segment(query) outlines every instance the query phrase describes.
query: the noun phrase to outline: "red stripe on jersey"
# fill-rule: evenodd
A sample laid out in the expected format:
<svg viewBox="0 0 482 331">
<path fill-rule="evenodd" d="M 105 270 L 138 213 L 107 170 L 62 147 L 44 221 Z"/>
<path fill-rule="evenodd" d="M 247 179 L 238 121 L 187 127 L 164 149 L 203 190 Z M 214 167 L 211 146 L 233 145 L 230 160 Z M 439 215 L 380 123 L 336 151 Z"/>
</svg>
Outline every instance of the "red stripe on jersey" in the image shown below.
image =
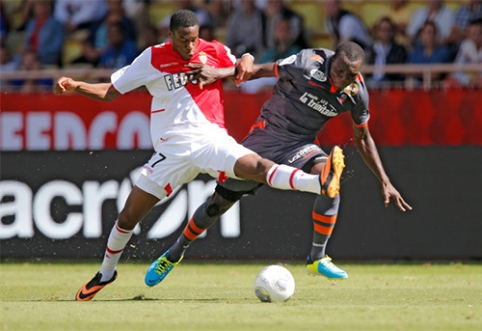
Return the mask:
<svg viewBox="0 0 482 331">
<path fill-rule="evenodd" d="M 165 192 L 166 191 L 168 197 L 172 192 L 172 188 L 170 184 L 167 184 L 164 188 Z"/>
<path fill-rule="evenodd" d="M 330 92 L 332 93 L 336 93 L 338 90 L 334 85 L 332 80 L 333 79 L 329 78 L 329 83 L 330 81 L 331 87 Z"/>
<path fill-rule="evenodd" d="M 320 88 L 325 89 L 325 87 L 321 85 L 315 83 L 311 81 L 308 81 L 308 85 L 309 84 L 316 87 Z"/>
<path fill-rule="evenodd" d="M 153 46 L 152 51 L 151 65 L 158 70 L 167 74 L 179 74 L 181 78 L 182 73 L 192 70 L 185 65 L 189 63 L 204 64 L 217 68 L 224 68 L 234 66 L 235 61 L 234 57 L 230 57 L 229 50 L 222 44 L 216 41 L 208 42 L 200 39 L 193 56 L 189 61 L 182 59 L 172 46 L 172 42 L 167 42 L 161 45 Z M 222 95 L 222 81 L 218 80 L 213 83 L 205 86 L 201 89 L 198 82 L 188 82 L 183 86 L 189 93 L 192 97 L 194 101 L 208 121 L 217 124 L 220 128 L 225 128 L 224 117 L 224 107 Z"/>
<path fill-rule="evenodd" d="M 164 109 L 152 110 L 151 113 L 155 113 L 164 112 L 165 111 L 165 107 Z"/>
<path fill-rule="evenodd" d="M 228 178 L 225 173 L 224 171 L 218 171 L 219 173 L 218 177 L 218 181 L 221 183 L 224 183 L 227 179 Z"/>
</svg>

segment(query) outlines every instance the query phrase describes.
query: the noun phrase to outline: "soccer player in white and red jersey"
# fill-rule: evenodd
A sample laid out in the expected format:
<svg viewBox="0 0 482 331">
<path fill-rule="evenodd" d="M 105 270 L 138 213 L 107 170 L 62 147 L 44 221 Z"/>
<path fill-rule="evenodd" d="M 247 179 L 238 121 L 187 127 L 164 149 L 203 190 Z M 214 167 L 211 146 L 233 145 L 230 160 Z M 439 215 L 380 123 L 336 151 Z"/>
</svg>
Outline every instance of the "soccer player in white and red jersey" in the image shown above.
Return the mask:
<svg viewBox="0 0 482 331">
<path fill-rule="evenodd" d="M 200 173 L 208 173 L 221 182 L 227 178 L 248 179 L 267 184 L 272 187 L 287 190 L 296 190 L 321 194 L 328 191 L 338 194 L 340 176 L 344 166 L 341 149 L 326 169 L 325 176 L 308 174 L 294 167 L 276 164 L 241 145 L 228 135 L 224 125 L 221 78 L 233 75 L 237 63 L 236 82 L 241 82 L 248 78 L 253 69 L 253 59 L 251 55 L 244 56 L 238 61 L 232 56 L 229 49 L 219 42 L 209 42 L 199 39 L 199 24 L 194 12 L 181 10 L 173 14 L 170 25 L 169 42 L 147 48 L 129 65 L 112 74 L 110 83 L 91 84 L 66 77 L 59 78 L 54 89 L 58 95 L 72 90 L 94 100 L 109 101 L 144 85 L 152 96 L 151 113 L 151 138 L 155 152 L 152 157 L 142 168 L 140 177 L 133 188 L 110 233 L 103 261 L 99 272 L 78 290 L 75 299 L 81 301 L 91 300 L 100 290 L 117 278 L 116 266 L 136 224 L 148 213 L 157 202 L 167 196 L 177 187 L 192 180 Z"/>
<path fill-rule="evenodd" d="M 364 161 L 380 181 L 385 205 L 393 201 L 401 211 L 412 210 L 411 206 L 406 203 L 398 191 L 392 184 L 384 169 L 375 144 L 368 127 L 369 115 L 368 92 L 360 71 L 364 61 L 364 50 L 354 42 L 345 42 L 337 47 L 336 52 L 326 49 L 305 49 L 296 54 L 276 62 L 256 65 L 251 78 L 275 76 L 279 78 L 270 99 L 264 103 L 259 117 L 242 144 L 262 156 L 280 164 L 296 167 L 310 173 L 323 175 L 341 150 L 336 145 L 329 156 L 322 150 L 316 138 L 318 133 L 324 126 L 326 122 L 344 112 L 349 112 L 353 121 L 354 139 L 357 148 Z M 248 180 L 242 181 L 231 178 L 218 184 L 213 195 L 197 209 L 177 240 L 148 270 L 145 280 L 146 284 L 152 286 L 160 283 L 182 259 L 189 245 L 205 231 L 243 195 L 255 193 L 264 184 Z M 347 279 L 349 274 L 337 267 L 326 253 L 326 246 L 336 224 L 340 200 L 338 186 L 334 192 L 324 192 L 316 197 L 312 213 L 313 231 L 312 247 L 306 262 L 306 268 L 309 273 L 324 276 L 330 279 Z"/>
</svg>

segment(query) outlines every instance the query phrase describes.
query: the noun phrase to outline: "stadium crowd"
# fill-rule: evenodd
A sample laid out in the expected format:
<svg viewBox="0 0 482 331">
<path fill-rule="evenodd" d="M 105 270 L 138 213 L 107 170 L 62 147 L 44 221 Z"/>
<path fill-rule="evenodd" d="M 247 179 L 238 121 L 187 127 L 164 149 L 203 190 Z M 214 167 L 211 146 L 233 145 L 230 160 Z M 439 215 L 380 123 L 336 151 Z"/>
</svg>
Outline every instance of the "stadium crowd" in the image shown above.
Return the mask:
<svg viewBox="0 0 482 331">
<path fill-rule="evenodd" d="M 349 1 L 332 0 L 310 1 L 264 0 L 173 0 L 0 0 L 0 71 L 35 70 L 46 68 L 105 68 L 118 69 L 130 63 L 144 48 L 167 40 L 170 14 L 178 9 L 189 9 L 195 12 L 200 22 L 200 37 L 207 40 L 217 39 L 224 42 L 237 57 L 246 52 L 253 54 L 259 64 L 287 57 L 307 47 L 325 47 L 333 49 L 342 41 L 353 40 L 365 49 L 368 64 L 374 65 L 376 69 L 366 77 L 368 87 L 373 88 L 403 84 L 420 85 L 421 77 L 399 73 L 386 74 L 382 67 L 388 64 L 482 64 L 482 0 L 451 1 L 447 0 L 394 0 L 386 1 L 368 14 L 354 10 Z M 461 71 L 449 74 L 441 74 L 435 78 L 445 86 L 482 87 L 482 71 L 473 73 Z M 51 89 L 53 82 L 49 79 L 21 80 L 1 81 L 1 88 L 25 91 Z M 319 30 L 315 31 L 306 25 L 306 12 L 297 12 L 303 4 L 319 6 Z M 263 79 L 242 85 L 246 93 L 273 86 L 273 79 Z M 316 42 L 321 30 L 328 43 Z M 152 14 L 159 10 L 158 16 Z M 361 3 L 370 1 L 356 0 Z"/>
</svg>

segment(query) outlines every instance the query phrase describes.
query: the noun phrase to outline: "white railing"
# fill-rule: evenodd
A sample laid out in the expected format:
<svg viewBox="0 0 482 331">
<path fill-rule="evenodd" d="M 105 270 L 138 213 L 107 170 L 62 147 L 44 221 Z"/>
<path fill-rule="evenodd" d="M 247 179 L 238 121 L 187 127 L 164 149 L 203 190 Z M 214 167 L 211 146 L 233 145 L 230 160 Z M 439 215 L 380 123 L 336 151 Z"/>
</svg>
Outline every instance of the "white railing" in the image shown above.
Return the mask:
<svg viewBox="0 0 482 331">
<path fill-rule="evenodd" d="M 468 65 L 440 64 L 426 65 L 400 64 L 398 65 L 389 65 L 379 68 L 372 65 L 365 65 L 362 69 L 362 74 L 370 74 L 377 70 L 382 70 L 386 73 L 392 73 L 401 74 L 407 76 L 413 75 L 422 76 L 422 87 L 427 90 L 434 87 L 434 75 L 441 74 L 449 74 L 455 72 L 475 72 L 482 73 L 482 64 Z M 3 81 L 25 79 L 52 79 L 56 80 L 63 76 L 71 77 L 76 79 L 89 80 L 104 80 L 109 79 L 113 71 L 112 69 L 82 68 L 68 69 L 49 69 L 26 71 L 21 70 L 12 72 L 0 72 L 0 79 Z"/>
</svg>

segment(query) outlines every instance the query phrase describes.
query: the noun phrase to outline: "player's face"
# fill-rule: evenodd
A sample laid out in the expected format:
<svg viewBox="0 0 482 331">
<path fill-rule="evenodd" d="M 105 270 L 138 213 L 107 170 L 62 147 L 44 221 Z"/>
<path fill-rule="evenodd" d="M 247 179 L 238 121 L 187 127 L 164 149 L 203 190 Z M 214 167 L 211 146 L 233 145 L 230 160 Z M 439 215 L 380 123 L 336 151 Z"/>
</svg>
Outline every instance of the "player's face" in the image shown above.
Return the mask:
<svg viewBox="0 0 482 331">
<path fill-rule="evenodd" d="M 199 40 L 199 27 L 200 26 L 196 25 L 191 27 L 182 27 L 174 31 L 169 31 L 169 36 L 172 41 L 173 49 L 185 60 L 190 60 L 194 56 L 194 52 Z"/>
<path fill-rule="evenodd" d="M 350 84 L 354 82 L 357 76 L 360 72 L 363 62 L 361 59 L 356 61 L 350 62 L 344 53 L 341 53 L 336 56 L 333 59 L 330 66 L 330 77 L 334 86 L 339 90 L 344 88 Z"/>
</svg>

